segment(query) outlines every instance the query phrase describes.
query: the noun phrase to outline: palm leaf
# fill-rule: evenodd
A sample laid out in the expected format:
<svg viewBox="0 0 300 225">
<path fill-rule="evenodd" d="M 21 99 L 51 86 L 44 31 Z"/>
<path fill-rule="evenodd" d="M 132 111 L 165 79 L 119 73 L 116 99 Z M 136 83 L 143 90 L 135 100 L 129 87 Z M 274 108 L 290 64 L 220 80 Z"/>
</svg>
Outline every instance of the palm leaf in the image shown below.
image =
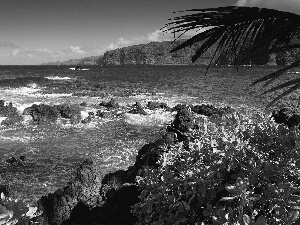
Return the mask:
<svg viewBox="0 0 300 225">
<path fill-rule="evenodd" d="M 296 90 L 300 87 L 300 82 L 298 83 L 297 83 L 292 87 L 278 96 L 267 105 L 266 108 L 269 108 L 271 106 L 277 101 L 283 97 L 291 93 Z"/>
<path fill-rule="evenodd" d="M 172 33 L 181 32 L 185 32 L 194 29 L 200 29 L 204 28 L 208 30 L 192 37 L 171 51 L 176 51 L 201 41 L 201 47 L 197 50 L 192 58 L 193 63 L 205 52 L 214 45 L 217 46 L 214 54 L 210 62 L 209 66 L 214 58 L 218 60 L 223 53 L 231 54 L 235 61 L 237 67 L 247 60 L 253 58 L 262 53 L 271 53 L 284 51 L 299 48 L 300 44 L 290 43 L 295 34 L 300 33 L 300 16 L 296 14 L 269 9 L 253 7 L 231 7 L 225 7 L 202 9 L 196 9 L 184 11 L 188 15 L 179 16 L 175 17 L 172 22 L 166 24 L 167 32 L 172 31 Z M 262 82 L 266 82 L 265 86 L 282 76 L 288 70 L 300 65 L 300 61 L 298 60 L 290 65 L 253 82 L 252 85 Z M 299 80 L 292 80 L 297 83 L 287 91 L 280 95 L 282 97 L 284 93 L 290 93 L 290 90 L 294 90 L 299 87 L 297 81 Z M 287 82 L 276 87 L 276 90 L 293 85 Z M 273 88 L 264 93 L 268 93 L 275 90 Z M 264 52 L 260 51 L 262 47 L 266 47 Z M 277 100 L 280 98 L 274 98 Z"/>
</svg>

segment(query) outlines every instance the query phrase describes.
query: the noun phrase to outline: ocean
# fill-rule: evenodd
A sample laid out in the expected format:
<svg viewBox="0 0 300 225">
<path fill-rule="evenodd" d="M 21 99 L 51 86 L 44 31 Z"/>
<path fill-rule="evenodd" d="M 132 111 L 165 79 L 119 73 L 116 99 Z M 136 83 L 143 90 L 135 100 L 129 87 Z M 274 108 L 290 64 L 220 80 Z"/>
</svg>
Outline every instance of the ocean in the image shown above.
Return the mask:
<svg viewBox="0 0 300 225">
<path fill-rule="evenodd" d="M 75 71 L 66 66 L 0 66 L 0 99 L 16 107 L 23 120 L 20 124 L 9 126 L 0 126 L 0 184 L 8 185 L 13 195 L 22 198 L 24 202 L 32 203 L 43 195 L 65 186 L 73 176 L 77 166 L 85 159 L 90 157 L 99 162 L 107 172 L 126 168 L 134 163 L 137 152 L 144 144 L 154 141 L 161 135 L 168 123 L 169 125 L 177 112 L 169 112 L 162 110 L 152 110 L 146 109 L 148 115 L 142 115 L 127 113 L 131 106 L 137 101 L 144 107 L 148 101 L 163 102 L 172 107 L 178 104 L 197 104 L 208 103 L 216 106 L 227 105 L 237 108 L 245 107 L 262 110 L 270 98 L 257 95 L 262 92 L 261 86 L 250 87 L 251 82 L 275 70 L 275 67 L 253 67 L 236 69 L 232 67 L 220 67 L 210 68 L 205 76 L 206 66 L 119 66 L 111 67 L 89 66 L 87 70 Z M 82 118 L 86 118 L 89 112 L 96 112 L 99 108 L 99 103 L 113 99 L 122 106 L 118 109 L 118 116 L 106 118 L 95 117 L 88 123 L 71 124 L 67 119 L 59 119 L 55 124 L 38 125 L 32 121 L 31 116 L 22 114 L 24 109 L 34 104 L 44 104 L 55 105 L 64 103 L 75 104 L 86 103 L 81 108 Z M 12 157 L 25 157 L 24 164 L 8 163 Z M 1 122 L 6 117 L 0 117 Z"/>
</svg>

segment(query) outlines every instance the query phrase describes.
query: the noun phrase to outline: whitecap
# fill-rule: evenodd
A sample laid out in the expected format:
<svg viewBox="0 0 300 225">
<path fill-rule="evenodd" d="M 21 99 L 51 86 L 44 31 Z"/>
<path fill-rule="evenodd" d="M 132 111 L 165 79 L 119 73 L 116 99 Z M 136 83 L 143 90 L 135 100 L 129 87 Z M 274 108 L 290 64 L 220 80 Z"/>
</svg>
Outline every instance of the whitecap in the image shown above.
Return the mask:
<svg viewBox="0 0 300 225">
<path fill-rule="evenodd" d="M 32 95 L 33 96 L 40 98 L 44 97 L 49 98 L 56 98 L 67 97 L 71 97 L 72 95 L 72 93 L 55 94 L 54 93 L 50 94 L 48 94 L 34 93 L 36 94 Z"/>
<path fill-rule="evenodd" d="M 70 80 L 74 78 L 69 77 L 65 77 L 53 76 L 49 76 L 44 78 L 47 78 L 45 79 L 54 80 Z"/>
<path fill-rule="evenodd" d="M 162 110 L 155 110 L 150 113 L 152 114 L 145 115 L 137 114 L 125 113 L 124 116 L 124 121 L 129 124 L 133 125 L 152 126 L 165 126 L 165 124 L 170 123 L 174 118 L 174 114 L 175 116 L 176 112 L 170 112 Z M 146 110 L 148 114 L 151 110 Z"/>
</svg>

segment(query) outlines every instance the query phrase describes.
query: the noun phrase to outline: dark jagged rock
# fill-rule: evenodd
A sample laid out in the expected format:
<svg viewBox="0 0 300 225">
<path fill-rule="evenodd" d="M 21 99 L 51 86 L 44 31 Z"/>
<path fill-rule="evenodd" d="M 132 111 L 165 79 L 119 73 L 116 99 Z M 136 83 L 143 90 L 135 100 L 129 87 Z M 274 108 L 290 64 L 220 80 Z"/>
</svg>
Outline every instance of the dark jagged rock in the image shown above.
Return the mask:
<svg viewBox="0 0 300 225">
<path fill-rule="evenodd" d="M 194 125 L 193 120 L 193 115 L 191 111 L 187 108 L 183 108 L 183 109 L 178 111 L 175 117 L 174 121 L 173 121 L 171 126 L 176 129 L 182 133 L 188 132 L 188 131 L 192 129 Z"/>
<path fill-rule="evenodd" d="M 86 160 L 81 164 L 77 170 L 75 178 L 73 182 L 69 182 L 67 186 L 52 193 L 42 197 L 38 202 L 38 207 L 43 213 L 40 217 L 40 221 L 43 221 L 43 224 L 62 224 L 70 219 L 71 214 L 75 207 L 81 204 L 90 209 L 95 207 L 101 205 L 102 200 L 99 194 L 100 193 L 102 174 L 100 168 L 91 160 Z M 80 214 L 82 218 L 84 218 L 89 215 Z"/>
<path fill-rule="evenodd" d="M 188 105 L 178 104 L 172 108 L 172 111 L 179 111 L 183 109 L 189 108 L 189 106 Z"/>
<path fill-rule="evenodd" d="M 18 114 L 17 112 L 17 108 L 13 106 L 12 102 L 11 102 L 7 105 L 5 105 L 5 101 L 4 100 L 0 100 L 0 116 L 7 117 L 11 117 L 9 116 Z"/>
<path fill-rule="evenodd" d="M 136 156 L 136 160 L 134 165 L 134 169 L 135 173 L 140 173 L 138 172 L 143 170 L 142 169 L 146 167 L 157 168 L 158 164 L 157 163 L 161 155 L 164 152 L 163 147 L 167 147 L 176 143 L 176 134 L 171 132 L 168 132 L 161 138 L 156 141 L 157 142 L 147 144 L 145 145 L 138 151 L 138 155 Z"/>
<path fill-rule="evenodd" d="M 20 115 L 16 114 L 15 115 L 11 115 L 5 119 L 1 122 L 1 125 L 8 126 L 13 125 L 22 121 L 22 117 Z"/>
<path fill-rule="evenodd" d="M 87 103 L 86 102 L 82 102 L 81 104 L 80 102 L 80 106 L 85 107 L 87 106 Z"/>
<path fill-rule="evenodd" d="M 119 105 L 113 98 L 108 102 L 102 102 L 98 105 L 101 106 L 108 108 L 118 108 L 119 106 Z"/>
<path fill-rule="evenodd" d="M 78 123 L 81 119 L 81 112 L 79 107 L 75 105 L 66 104 L 63 104 L 54 106 L 59 112 L 61 117 L 63 118 L 70 119 L 71 122 L 74 123 Z"/>
<path fill-rule="evenodd" d="M 207 105 L 204 104 L 200 105 L 196 105 L 192 107 L 191 106 L 191 110 L 195 113 L 203 115 L 208 116 L 219 114 L 219 112 L 218 108 L 215 107 L 211 105 Z"/>
<path fill-rule="evenodd" d="M 126 183 L 119 187 L 115 188 L 109 187 L 105 192 L 105 202 L 103 206 L 99 209 L 98 220 L 101 224 L 123 224 L 125 225 L 134 224 L 137 222 L 137 218 L 131 213 L 132 208 L 130 207 L 139 202 L 139 198 L 140 192 L 137 185 L 133 184 L 128 184 Z"/>
<path fill-rule="evenodd" d="M 273 117 L 276 123 L 288 125 L 287 126 L 290 128 L 297 126 L 299 126 L 300 122 L 300 115 L 294 111 L 290 109 L 286 108 L 282 108 L 282 109 L 275 111 L 272 112 L 272 116 L 270 117 Z"/>
<path fill-rule="evenodd" d="M 191 110 L 195 113 L 207 116 L 211 116 L 214 115 L 220 116 L 226 114 L 235 112 L 233 111 L 235 110 L 230 107 L 217 108 L 212 105 L 204 104 L 200 105 L 191 106 Z"/>
<path fill-rule="evenodd" d="M 132 109 L 127 113 L 138 114 L 147 115 L 147 113 L 139 102 L 136 102 L 132 107 Z"/>
<path fill-rule="evenodd" d="M 107 118 L 111 116 L 111 113 L 100 110 L 99 109 L 96 113 L 96 116 L 104 118 Z"/>
<path fill-rule="evenodd" d="M 9 196 L 9 194 L 8 187 L 6 185 L 0 184 L 0 195 L 2 192 L 5 196 Z"/>
<path fill-rule="evenodd" d="M 34 122 L 35 120 L 38 124 L 43 123 L 56 122 L 56 121 L 60 115 L 59 111 L 56 108 L 49 105 L 42 104 L 38 105 L 34 104 L 30 107 L 24 108 L 23 115 L 31 115 Z"/>
<path fill-rule="evenodd" d="M 89 112 L 88 115 L 89 116 L 80 122 L 85 123 L 87 123 L 91 122 L 94 117 L 94 113 L 93 112 Z"/>
<path fill-rule="evenodd" d="M 0 116 L 7 117 L 6 119 L 1 122 L 1 125 L 8 126 L 13 125 L 21 121 L 22 121 L 22 117 L 18 114 L 17 109 L 17 108 L 12 105 L 12 102 L 11 102 L 7 105 L 5 105 L 5 101 L 1 100 L 0 101 Z"/>
<path fill-rule="evenodd" d="M 147 103 L 147 108 L 151 109 L 149 110 L 160 109 L 171 110 L 171 108 L 165 103 L 150 101 Z"/>
</svg>

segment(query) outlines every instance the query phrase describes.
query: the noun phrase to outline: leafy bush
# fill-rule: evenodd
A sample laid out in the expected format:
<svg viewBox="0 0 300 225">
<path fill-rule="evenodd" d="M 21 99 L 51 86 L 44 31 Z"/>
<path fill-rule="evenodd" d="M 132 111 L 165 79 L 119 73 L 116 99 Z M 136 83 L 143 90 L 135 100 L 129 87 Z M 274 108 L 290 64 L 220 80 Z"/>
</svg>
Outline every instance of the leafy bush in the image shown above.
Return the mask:
<svg viewBox="0 0 300 225">
<path fill-rule="evenodd" d="M 142 190 L 140 197 L 141 201 L 133 207 L 133 212 L 138 218 L 138 224 L 153 224 L 157 225 L 164 224 L 238 224 L 292 224 L 298 219 L 300 207 L 299 174 L 300 159 L 299 150 L 300 134 L 298 130 L 290 130 L 282 125 L 276 124 L 265 115 L 261 113 L 251 113 L 243 112 L 217 118 L 207 119 L 203 117 L 197 119 L 199 129 L 193 131 L 190 136 L 189 145 L 187 146 L 180 143 L 170 148 L 165 148 L 159 163 L 160 167 L 156 169 L 146 169 L 143 177 L 138 177 L 137 181 Z"/>
</svg>

